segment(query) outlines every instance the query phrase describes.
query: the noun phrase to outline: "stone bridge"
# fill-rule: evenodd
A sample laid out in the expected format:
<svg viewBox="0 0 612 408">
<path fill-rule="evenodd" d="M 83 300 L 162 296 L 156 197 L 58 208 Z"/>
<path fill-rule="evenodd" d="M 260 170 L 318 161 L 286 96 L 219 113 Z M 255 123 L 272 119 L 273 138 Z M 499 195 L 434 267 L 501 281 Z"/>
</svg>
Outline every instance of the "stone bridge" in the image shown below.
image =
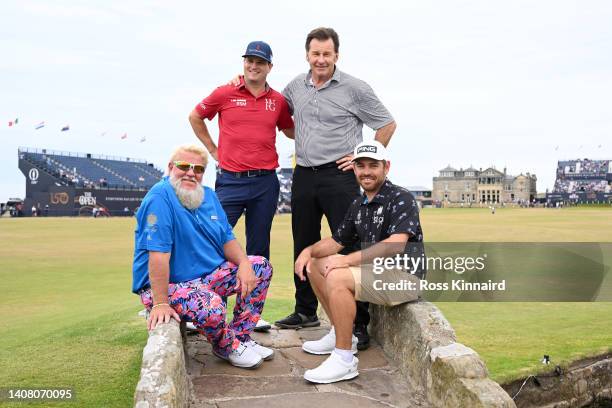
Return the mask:
<svg viewBox="0 0 612 408">
<path fill-rule="evenodd" d="M 373 306 L 370 330 L 376 340 L 370 348 L 358 354 L 360 375 L 356 379 L 332 384 L 311 384 L 302 378 L 304 371 L 320 364 L 327 357 L 306 354 L 301 349 L 302 342 L 319 338 L 328 331 L 326 327 L 296 330 L 272 330 L 268 333 L 256 333 L 253 338 L 261 344 L 275 349 L 275 359 L 265 362 L 254 371 L 236 368 L 212 355 L 211 348 L 204 338 L 196 334 L 182 337 L 177 322 L 161 325 L 151 332 L 144 351 L 141 375 L 135 394 L 136 408 L 161 407 L 249 408 L 302 407 L 366 408 L 385 407 L 464 407 L 468 408 L 491 407 L 515 407 L 514 402 L 498 384 L 489 379 L 485 365 L 473 350 L 455 341 L 455 334 L 450 325 L 435 306 L 426 302 L 418 302 L 390 308 Z"/>
</svg>

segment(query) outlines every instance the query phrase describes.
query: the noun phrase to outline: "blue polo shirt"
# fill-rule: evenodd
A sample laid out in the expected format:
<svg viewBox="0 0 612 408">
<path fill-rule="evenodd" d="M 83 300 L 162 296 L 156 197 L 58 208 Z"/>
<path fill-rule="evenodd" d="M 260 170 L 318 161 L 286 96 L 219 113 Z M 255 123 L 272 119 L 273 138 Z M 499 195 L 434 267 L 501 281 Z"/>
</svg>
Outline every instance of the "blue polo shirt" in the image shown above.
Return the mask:
<svg viewBox="0 0 612 408">
<path fill-rule="evenodd" d="M 171 253 L 169 282 L 174 283 L 183 282 L 208 275 L 226 261 L 223 249 L 224 244 L 235 238 L 225 213 L 214 191 L 204 186 L 204 199 L 200 207 L 194 210 L 187 209 L 180 202 L 168 178 L 164 177 L 161 181 L 154 185 L 144 198 L 137 214 L 137 226 L 135 232 L 135 248 L 133 264 L 133 282 L 132 291 L 136 293 L 150 287 L 148 269 L 149 251 Z"/>
</svg>

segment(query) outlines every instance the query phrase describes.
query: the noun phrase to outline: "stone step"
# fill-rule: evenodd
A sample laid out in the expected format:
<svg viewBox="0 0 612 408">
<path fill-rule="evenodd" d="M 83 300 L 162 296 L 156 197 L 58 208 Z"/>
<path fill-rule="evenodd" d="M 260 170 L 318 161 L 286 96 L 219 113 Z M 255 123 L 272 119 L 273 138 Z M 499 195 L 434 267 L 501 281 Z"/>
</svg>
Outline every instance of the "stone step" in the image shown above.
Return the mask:
<svg viewBox="0 0 612 408">
<path fill-rule="evenodd" d="M 318 339 L 328 332 L 329 327 L 294 330 L 283 330 L 273 329 L 266 333 L 257 333 L 252 337 L 261 344 L 275 349 L 275 357 L 252 371 L 234 367 L 213 355 L 210 344 L 200 335 L 189 335 L 185 344 L 187 372 L 192 384 L 191 407 L 263 407 L 268 408 L 292 406 L 297 408 L 304 407 L 312 408 L 332 406 L 336 408 L 351 407 L 425 407 L 424 398 L 409 385 L 399 374 L 398 369 L 387 359 L 379 345 L 373 344 L 369 349 L 358 353 L 360 375 L 352 380 L 332 384 L 316 385 L 303 379 L 304 371 L 317 366 L 328 357 L 306 354 L 301 348 L 303 341 Z"/>
</svg>

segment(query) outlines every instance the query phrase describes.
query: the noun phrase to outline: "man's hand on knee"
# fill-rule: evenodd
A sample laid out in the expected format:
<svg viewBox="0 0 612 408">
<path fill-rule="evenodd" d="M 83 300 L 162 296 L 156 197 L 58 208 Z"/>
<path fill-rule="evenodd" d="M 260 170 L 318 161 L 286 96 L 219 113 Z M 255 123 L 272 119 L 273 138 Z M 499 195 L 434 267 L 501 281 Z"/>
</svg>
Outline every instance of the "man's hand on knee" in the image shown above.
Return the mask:
<svg viewBox="0 0 612 408">
<path fill-rule="evenodd" d="M 348 268 L 350 264 L 348 264 L 345 256 L 341 255 L 335 255 L 326 258 L 322 272 L 326 278 L 330 272 L 335 269 L 342 268 Z"/>
<path fill-rule="evenodd" d="M 181 321 L 179 316 L 176 312 L 170 305 L 166 303 L 162 304 L 154 305 L 151 310 L 147 324 L 148 330 L 152 330 L 160 323 L 169 323 L 170 319 L 174 318 L 177 322 Z"/>
<path fill-rule="evenodd" d="M 247 296 L 256 288 L 257 284 L 257 278 L 254 271 L 253 271 L 251 263 L 247 260 L 248 261 L 241 262 L 238 268 L 237 275 L 238 284 L 240 285 L 241 295 L 243 299 Z"/>
</svg>

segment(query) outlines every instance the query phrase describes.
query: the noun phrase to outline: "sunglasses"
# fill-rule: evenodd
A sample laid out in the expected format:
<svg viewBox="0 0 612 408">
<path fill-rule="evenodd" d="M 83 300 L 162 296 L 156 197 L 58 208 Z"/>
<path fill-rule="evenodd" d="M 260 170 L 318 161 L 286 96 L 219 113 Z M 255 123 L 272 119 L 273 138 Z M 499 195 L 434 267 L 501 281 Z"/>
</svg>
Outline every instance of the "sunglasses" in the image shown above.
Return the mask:
<svg viewBox="0 0 612 408">
<path fill-rule="evenodd" d="M 174 161 L 173 163 L 175 167 L 184 172 L 188 172 L 191 168 L 195 174 L 203 174 L 205 170 L 205 166 L 201 164 L 195 164 L 184 161 Z"/>
</svg>

